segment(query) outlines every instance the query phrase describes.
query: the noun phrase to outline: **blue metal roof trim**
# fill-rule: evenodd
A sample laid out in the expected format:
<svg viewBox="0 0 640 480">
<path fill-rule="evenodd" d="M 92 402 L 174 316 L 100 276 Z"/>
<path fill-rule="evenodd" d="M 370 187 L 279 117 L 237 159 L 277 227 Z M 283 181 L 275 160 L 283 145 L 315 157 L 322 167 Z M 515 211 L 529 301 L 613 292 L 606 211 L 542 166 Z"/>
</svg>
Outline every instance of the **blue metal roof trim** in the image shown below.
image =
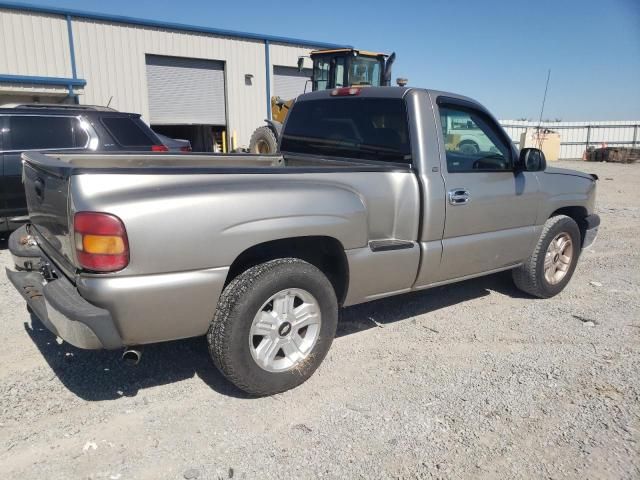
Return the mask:
<svg viewBox="0 0 640 480">
<path fill-rule="evenodd" d="M 0 82 L 9 83 L 34 84 L 43 85 L 83 87 L 88 83 L 84 79 L 72 78 L 55 77 L 33 76 L 0 74 Z"/>
<path fill-rule="evenodd" d="M 10 2 L 4 2 L 0 1 L 0 8 L 58 15 L 67 16 L 119 23 L 130 24 L 159 28 L 212 34 L 216 35 L 264 41 L 277 42 L 290 44 L 324 48 L 351 48 L 351 45 L 344 45 L 285 37 L 266 35 L 192 25 L 136 18 L 118 15 L 113 15 L 97 13 L 54 7 L 48 7 Z"/>
</svg>

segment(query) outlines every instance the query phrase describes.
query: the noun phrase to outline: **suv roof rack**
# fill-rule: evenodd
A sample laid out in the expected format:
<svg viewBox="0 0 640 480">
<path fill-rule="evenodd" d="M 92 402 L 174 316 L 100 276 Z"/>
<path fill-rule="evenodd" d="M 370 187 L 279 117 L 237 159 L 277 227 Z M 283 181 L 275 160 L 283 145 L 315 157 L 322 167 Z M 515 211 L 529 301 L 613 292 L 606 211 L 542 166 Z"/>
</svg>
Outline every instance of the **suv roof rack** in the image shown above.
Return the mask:
<svg viewBox="0 0 640 480">
<path fill-rule="evenodd" d="M 108 111 L 115 112 L 116 110 L 112 108 L 103 106 L 91 105 L 65 104 L 35 103 L 31 103 L 29 104 L 13 104 L 1 107 L 8 108 L 30 108 L 39 109 L 43 108 L 54 109 L 85 110 L 94 111 Z"/>
</svg>

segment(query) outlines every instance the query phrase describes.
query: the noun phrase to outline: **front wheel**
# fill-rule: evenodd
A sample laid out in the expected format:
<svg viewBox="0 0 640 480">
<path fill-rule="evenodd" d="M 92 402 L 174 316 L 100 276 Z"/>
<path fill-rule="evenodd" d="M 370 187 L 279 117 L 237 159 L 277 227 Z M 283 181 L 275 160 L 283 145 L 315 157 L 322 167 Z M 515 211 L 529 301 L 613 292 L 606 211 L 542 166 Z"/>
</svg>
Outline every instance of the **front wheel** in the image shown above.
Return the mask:
<svg viewBox="0 0 640 480">
<path fill-rule="evenodd" d="M 338 319 L 338 305 L 333 287 L 324 274 L 314 266 L 302 260 L 293 258 L 284 258 L 266 262 L 248 269 L 229 283 L 222 294 L 208 333 L 209 350 L 215 364 L 225 377 L 241 389 L 253 395 L 260 396 L 275 394 L 298 386 L 311 376 L 326 356 L 334 337 Z"/>
<path fill-rule="evenodd" d="M 513 276 L 514 282 L 519 289 L 534 296 L 542 298 L 549 298 L 561 292 L 568 283 L 574 273 L 581 250 L 581 234 L 578 226 L 572 218 L 564 215 L 558 215 L 548 219 L 544 226 L 543 230 L 534 251 L 523 265 L 513 270 Z"/>
</svg>

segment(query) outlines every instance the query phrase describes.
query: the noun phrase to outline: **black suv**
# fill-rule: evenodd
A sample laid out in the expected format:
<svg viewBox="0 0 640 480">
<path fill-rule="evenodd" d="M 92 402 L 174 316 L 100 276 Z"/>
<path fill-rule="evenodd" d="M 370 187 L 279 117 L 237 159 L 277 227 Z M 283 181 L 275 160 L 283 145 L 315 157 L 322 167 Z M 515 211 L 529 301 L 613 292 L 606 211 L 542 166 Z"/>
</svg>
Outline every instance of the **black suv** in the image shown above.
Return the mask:
<svg viewBox="0 0 640 480">
<path fill-rule="evenodd" d="M 20 155 L 24 151 L 34 150 L 43 151 L 68 151 L 72 152 L 121 150 L 128 151 L 166 151 L 167 149 L 151 129 L 140 118 L 138 114 L 124 113 L 105 107 L 78 105 L 65 105 L 25 104 L 0 109 L 0 232 L 16 229 L 21 221 L 19 217 L 27 215 L 26 201 L 21 179 L 22 167 Z"/>
</svg>

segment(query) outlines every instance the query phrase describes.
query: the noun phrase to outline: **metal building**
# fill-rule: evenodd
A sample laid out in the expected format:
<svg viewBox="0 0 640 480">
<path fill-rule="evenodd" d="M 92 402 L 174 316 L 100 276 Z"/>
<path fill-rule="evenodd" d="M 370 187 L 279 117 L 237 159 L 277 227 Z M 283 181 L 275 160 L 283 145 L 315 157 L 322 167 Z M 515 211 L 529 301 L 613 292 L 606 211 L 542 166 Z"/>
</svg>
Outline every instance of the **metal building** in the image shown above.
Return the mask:
<svg viewBox="0 0 640 480">
<path fill-rule="evenodd" d="M 138 112 L 155 130 L 170 136 L 190 139 L 196 150 L 210 150 L 214 143 L 226 138 L 226 148 L 248 145 L 251 134 L 270 114 L 270 95 L 290 98 L 303 92 L 310 72 L 307 68 L 300 73 L 296 67 L 299 56 L 308 56 L 312 49 L 344 47 L 334 44 L 248 33 L 63 9 L 20 5 L 0 1 L 0 104 L 37 101 L 44 103 L 75 102 L 110 106 L 121 111 Z"/>
</svg>

